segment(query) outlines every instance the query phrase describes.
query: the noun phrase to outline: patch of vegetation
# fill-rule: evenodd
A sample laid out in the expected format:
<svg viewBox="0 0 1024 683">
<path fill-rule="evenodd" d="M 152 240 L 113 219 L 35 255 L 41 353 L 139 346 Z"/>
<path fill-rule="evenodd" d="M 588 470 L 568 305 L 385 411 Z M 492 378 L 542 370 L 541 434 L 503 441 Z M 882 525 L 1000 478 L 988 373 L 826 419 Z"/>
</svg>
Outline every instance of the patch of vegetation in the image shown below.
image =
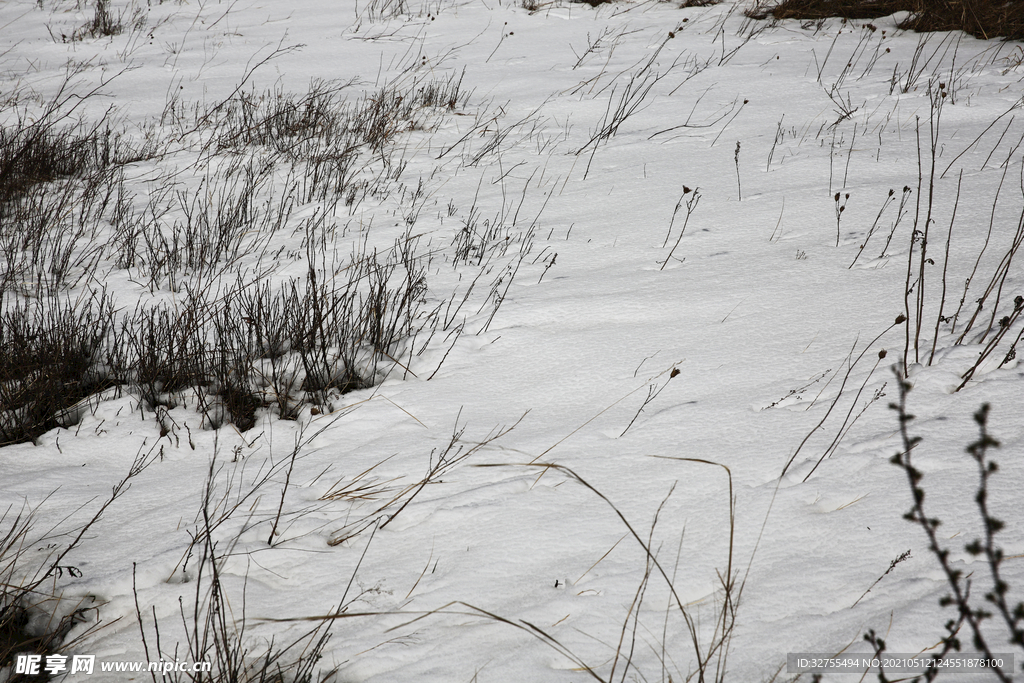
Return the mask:
<svg viewBox="0 0 1024 683">
<path fill-rule="evenodd" d="M 769 6 L 761 5 L 748 12 L 748 16 L 759 19 L 765 18 L 812 20 L 834 17 L 849 19 L 869 19 L 888 16 L 897 12 L 909 12 L 910 16 L 898 25 L 902 29 L 924 32 L 961 30 L 977 38 L 986 39 L 1000 37 L 1024 41 L 1024 1 L 1020 0 L 783 0 L 777 4 Z"/>
<path fill-rule="evenodd" d="M 72 426 L 80 420 L 86 399 L 117 383 L 104 369 L 110 366 L 103 357 L 106 341 L 113 325 L 112 301 L 105 297 L 80 306 L 70 301 L 56 301 L 44 308 L 16 303 L 5 308 L 0 296 L 0 446 L 32 439 L 54 428 Z"/>
<path fill-rule="evenodd" d="M 138 395 L 141 410 L 156 414 L 165 433 L 167 410 L 186 405 L 200 411 L 209 429 L 231 423 L 241 432 L 256 426 L 260 410 L 293 420 L 305 404 L 327 413 L 338 395 L 374 385 L 392 372 L 409 373 L 408 363 L 437 330 L 462 334 L 458 314 L 476 283 L 511 247 L 521 263 L 532 242 L 498 220 L 481 230 L 476 206 L 443 259 L 479 271 L 463 298 L 425 311 L 427 265 L 438 253 L 420 254 L 412 228 L 427 199 L 422 179 L 411 189 L 401 179 L 407 160 L 392 157 L 397 138 L 411 131 L 430 129 L 443 115 L 467 104 L 461 72 L 445 78 L 396 80 L 365 96 L 345 97 L 351 84 L 313 83 L 306 94 L 238 90 L 217 105 L 189 108 L 172 99 L 161 120 L 163 146 L 194 161 L 189 181 L 156 182 L 141 201 L 130 190 L 123 167 L 140 159 L 156 159 L 157 173 L 178 174 L 161 168 L 162 155 L 124 143 L 105 117 L 93 127 L 69 123 L 76 108 L 98 91 L 76 92 L 73 72 L 41 114 L 30 116 L 13 96 L 4 112 L 13 122 L 0 130 L 0 254 L 0 383 L 0 446 L 32 440 L 54 428 L 74 426 L 91 406 L 90 398 L 109 389 Z M 392 247 L 356 245 L 347 261 L 337 256 L 334 241 L 348 230 L 336 224 L 337 214 L 369 197 L 381 203 L 398 192 L 401 217 Z M 118 303 L 100 286 L 115 271 L 149 292 L 146 303 Z M 479 313 L 490 322 L 515 274 L 499 273 Z M 304 262 L 305 277 L 270 277 L 286 249 L 286 259 Z M 319 204 L 302 220 L 291 220 L 294 206 Z M 284 244 L 290 234 L 301 238 L 301 244 Z M 268 245 L 275 240 L 282 243 L 272 254 Z"/>
</svg>

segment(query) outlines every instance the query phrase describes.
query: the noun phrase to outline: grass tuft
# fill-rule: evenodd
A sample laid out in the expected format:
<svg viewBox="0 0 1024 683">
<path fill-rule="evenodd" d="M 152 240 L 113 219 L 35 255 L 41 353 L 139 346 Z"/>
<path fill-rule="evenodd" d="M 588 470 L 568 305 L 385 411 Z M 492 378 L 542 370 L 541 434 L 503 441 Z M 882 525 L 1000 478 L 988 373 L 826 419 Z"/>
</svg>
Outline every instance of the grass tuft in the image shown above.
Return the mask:
<svg viewBox="0 0 1024 683">
<path fill-rule="evenodd" d="M 6 306 L 0 297 L 0 446 L 31 440 L 52 429 L 59 427 L 69 428 L 79 422 L 90 397 L 116 384 L 117 380 L 109 372 L 109 356 L 105 355 L 108 338 L 113 328 L 112 302 L 108 297 L 103 296 L 83 306 L 69 301 L 50 301 L 41 306 L 16 304 Z"/>
</svg>

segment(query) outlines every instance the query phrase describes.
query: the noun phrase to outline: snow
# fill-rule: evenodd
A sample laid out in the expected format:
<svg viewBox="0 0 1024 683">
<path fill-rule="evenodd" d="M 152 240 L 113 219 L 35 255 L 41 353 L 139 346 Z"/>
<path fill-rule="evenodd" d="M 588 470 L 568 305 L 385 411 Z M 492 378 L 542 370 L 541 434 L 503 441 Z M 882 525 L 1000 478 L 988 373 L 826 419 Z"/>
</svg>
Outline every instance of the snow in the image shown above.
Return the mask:
<svg viewBox="0 0 1024 683">
<path fill-rule="evenodd" d="M 170 410 L 170 435 L 130 392 L 105 396 L 75 425 L 2 450 L 0 507 L 35 509 L 34 543 L 66 543 L 91 516 L 141 452 L 155 458 L 64 561 L 81 572 L 53 583 L 64 601 L 93 600 L 92 633 L 73 650 L 107 659 L 145 660 L 135 611 L 139 601 L 150 635 L 156 613 L 164 646 L 182 636 L 179 601 L 194 597 L 196 558 L 186 562 L 212 460 L 224 581 L 234 612 L 255 644 L 294 638 L 341 603 L 371 616 L 335 619 L 321 665 L 340 681 L 577 681 L 590 676 L 539 638 L 467 608 L 538 626 L 606 678 L 647 563 L 618 510 L 655 552 L 707 646 L 723 601 L 719 577 L 729 571 L 730 477 L 736 512 L 731 571 L 743 582 L 724 681 L 796 680 L 784 670 L 787 652 L 871 651 L 861 636 L 870 628 L 885 636 L 889 652 L 928 652 L 953 614 L 937 604 L 949 589 L 921 528 L 902 519 L 912 502 L 905 475 L 888 461 L 900 448 L 891 365 L 903 357 L 904 325 L 886 331 L 838 390 L 851 361 L 900 314 L 918 182 L 918 121 L 928 182 L 929 85 L 948 84 L 938 132 L 929 298 L 935 295 L 960 172 L 962 185 L 952 237 L 946 314 L 956 305 L 994 214 L 992 239 L 976 280 L 985 282 L 1010 244 L 1022 206 L 1020 138 L 1024 119 L 999 116 L 1020 104 L 1022 69 L 1011 45 L 954 34 L 902 33 L 893 18 L 816 24 L 753 22 L 736 2 L 683 10 L 673 3 L 621 2 L 595 7 L 555 0 L 532 12 L 511 1 L 412 0 L 394 15 L 380 2 L 113 3 L 112 11 L 143 16 L 144 27 L 114 36 L 59 42 L 92 16 L 91 5 L 21 0 L 0 5 L 2 90 L 53 96 L 70 61 L 81 65 L 81 89 L 101 88 L 79 111 L 95 121 L 111 106 L 128 131 L 144 136 L 173 95 L 185 105 L 219 103 L 236 89 L 303 93 L 315 79 L 346 84 L 352 101 L 387 83 L 463 75 L 469 103 L 392 143 L 408 164 L 387 197 L 368 197 L 340 215 L 325 263 L 344 262 L 361 243 L 386 248 L 406 230 L 397 208 L 422 180 L 427 193 L 413 229 L 430 248 L 447 249 L 472 207 L 515 237 L 482 289 L 528 245 L 530 249 L 493 320 L 473 302 L 462 336 L 439 332 L 405 372 L 337 399 L 347 409 L 285 421 L 264 413 L 253 430 L 211 429 L 188 403 Z M 1006 528 L 997 538 L 1008 558 L 1002 568 L 1017 601 L 1024 583 L 1022 374 L 1015 362 L 985 365 L 960 392 L 954 390 L 981 347 L 955 344 L 946 324 L 933 362 L 912 372 L 909 405 L 929 512 L 941 517 L 940 537 L 982 596 L 989 569 L 962 549 L 981 529 L 975 504 L 976 466 L 963 449 L 978 436 L 971 414 L 985 401 L 993 406 L 988 430 L 1002 442 L 988 500 Z M 629 671 L 620 656 L 615 674 L 635 680 L 683 680 L 697 667 L 691 640 L 660 576 L 652 566 Z M 285 250 L 273 278 L 304 274 L 301 222 L 315 207 L 299 206 L 265 251 Z M 138 192 L 155 191 L 174 167 L 183 188 L 196 187 L 184 153 L 126 168 Z M 596 151 L 590 140 L 651 57 L 649 92 Z M 161 286 L 154 293 L 106 262 L 99 275 L 121 306 L 178 296 Z M 464 449 L 475 449 L 398 509 L 386 503 L 421 480 L 458 430 Z M 437 260 L 426 272 L 431 302 L 462 294 L 474 272 Z M 889 353 L 872 373 L 852 415 L 882 391 L 817 468 L 882 348 Z M 701 193 L 673 259 L 661 268 L 687 217 L 685 203 L 665 237 L 684 184 Z M 880 255 L 904 185 L 914 192 L 886 255 Z M 897 194 L 855 267 L 849 267 L 891 188 Z M 930 349 L 938 299 L 928 298 L 921 347 Z M 782 476 L 783 468 L 838 396 L 837 406 Z M 992 620 L 992 648 L 1022 657 Z M 1024 283 L 1016 266 L 1008 280 L 1001 315 Z M 571 469 L 613 505 L 563 471 L 538 467 L 545 462 Z M 365 496 L 328 495 L 346 486 L 364 486 Z M 836 192 L 845 203 L 836 246 Z M 277 536 L 267 544 L 285 490 Z M 898 555 L 912 553 L 875 584 Z"/>
</svg>

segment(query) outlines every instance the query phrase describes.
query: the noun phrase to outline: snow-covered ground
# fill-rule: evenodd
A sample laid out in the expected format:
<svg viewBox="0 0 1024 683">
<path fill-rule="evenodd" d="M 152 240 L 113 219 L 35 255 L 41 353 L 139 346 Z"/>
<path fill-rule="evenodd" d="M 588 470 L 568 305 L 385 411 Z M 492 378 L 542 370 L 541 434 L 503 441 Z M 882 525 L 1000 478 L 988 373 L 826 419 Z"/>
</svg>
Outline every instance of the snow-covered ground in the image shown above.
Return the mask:
<svg viewBox="0 0 1024 683">
<path fill-rule="evenodd" d="M 906 475 L 889 461 L 901 448 L 892 365 L 903 358 L 908 254 L 917 280 L 921 246 L 910 239 L 931 215 L 922 315 L 915 314 L 919 282 L 908 299 L 921 330 L 908 407 L 928 514 L 942 519 L 938 534 L 980 605 L 991 583 L 988 562 L 963 550 L 980 532 L 976 465 L 964 448 L 978 437 L 973 412 L 990 402 L 989 430 L 1000 442 L 987 504 L 1007 526 L 996 538 L 1013 602 L 1024 597 L 1024 371 L 1006 354 L 1022 329 L 1011 300 L 1024 289 L 1019 260 L 1010 264 L 997 315 L 1012 317 L 1000 345 L 960 391 L 961 378 L 999 329 L 982 341 L 995 293 L 962 344 L 957 339 L 1014 238 L 1024 206 L 1021 47 L 958 34 L 904 34 L 893 17 L 850 22 L 751 21 L 740 2 L 685 8 L 664 1 L 586 5 L 468 0 L 112 3 L 126 25 L 120 36 L 68 38 L 95 16 L 87 3 L 15 0 L 0 5 L 0 92 L 9 95 L 4 124 L 51 101 L 74 67 L 70 88 L 90 95 L 73 114 L 89 122 L 103 118 L 165 150 L 124 169 L 138 209 L 170 182 L 191 197 L 228 156 L 182 122 L 238 93 L 303 95 L 315 81 L 343 84 L 338 101 L 373 97 L 384 87 L 460 82 L 464 101 L 423 111 L 377 151 L 363 153 L 359 172 L 381 184 L 329 213 L 321 243 L 309 246 L 302 226 L 324 203 L 300 200 L 257 255 L 243 253 L 223 278 L 269 268 L 268 283 L 296 276 L 414 236 L 425 265 L 424 311 L 453 300 L 449 330 L 422 332 L 380 384 L 336 397 L 329 411 L 304 407 L 295 421 L 261 409 L 253 429 L 216 428 L 186 399 L 159 422 L 129 387 L 93 401 L 79 423 L 0 450 L 0 508 L 35 512 L 20 568 L 33 572 L 73 539 L 141 455 L 150 463 L 107 509 L 44 587 L 61 598 L 58 612 L 88 606 L 71 653 L 95 654 L 98 661 L 145 660 L 138 612 L 152 650 L 158 619 L 162 651 L 185 653 L 182 611 L 191 617 L 202 545 L 204 491 L 210 488 L 219 571 L 229 607 L 252 647 L 289 641 L 344 604 L 346 618 L 333 618 L 320 666 L 344 682 L 575 681 L 593 678 L 685 681 L 703 657 L 731 624 L 727 662 L 714 657 L 705 680 L 788 681 L 787 652 L 873 652 L 861 636 L 873 628 L 895 653 L 932 652 L 954 611 L 938 604 L 950 588 L 920 526 L 902 519 L 912 503 Z M 118 267 L 113 249 L 60 296 L 105 288 L 120 309 L 178 301 L 185 286 Z M 453 241 L 469 224 L 493 231 L 482 258 L 453 267 Z M 1023 657 L 998 616 L 985 623 L 992 650 Z M 943 322 L 931 357 L 945 268 L 947 318 L 965 298 L 955 331 Z M 105 680 L 149 680 L 148 674 L 95 674 Z M 475 275 L 482 275 L 466 306 L 456 308 Z M 963 288 L 988 240 L 967 295 Z M 22 287 L 6 297 L 44 296 Z"/>
</svg>

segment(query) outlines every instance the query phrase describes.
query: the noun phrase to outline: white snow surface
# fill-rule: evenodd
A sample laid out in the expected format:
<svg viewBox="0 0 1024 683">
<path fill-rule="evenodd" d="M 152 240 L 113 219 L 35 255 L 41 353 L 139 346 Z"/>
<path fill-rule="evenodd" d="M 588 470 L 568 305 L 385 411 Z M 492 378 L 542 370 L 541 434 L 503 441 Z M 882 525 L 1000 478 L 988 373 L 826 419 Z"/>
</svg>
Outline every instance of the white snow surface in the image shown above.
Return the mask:
<svg viewBox="0 0 1024 683">
<path fill-rule="evenodd" d="M 35 510 L 35 544 L 66 543 L 106 498 L 140 452 L 161 452 L 64 561 L 80 571 L 52 583 L 67 605 L 90 599 L 90 635 L 72 650 L 107 660 L 144 660 L 135 601 L 151 637 L 155 613 L 164 647 L 182 637 L 179 600 L 191 606 L 195 559 L 186 558 L 212 459 L 223 506 L 232 505 L 274 463 L 274 475 L 217 530 L 225 591 L 253 646 L 296 637 L 345 601 L 347 613 L 374 613 L 333 620 L 321 667 L 343 682 L 590 681 L 590 675 L 534 634 L 473 612 L 468 605 L 548 633 L 601 676 L 651 681 L 684 681 L 698 667 L 693 644 L 660 576 L 653 568 L 640 610 L 631 609 L 648 565 L 623 516 L 657 554 L 706 648 L 715 630 L 727 572 L 742 586 L 722 681 L 793 681 L 785 669 L 787 652 L 872 651 L 862 636 L 870 628 L 885 636 L 890 652 L 931 652 L 953 612 L 937 604 L 949 588 L 921 528 L 902 519 L 912 502 L 905 474 L 888 460 L 902 448 L 892 402 L 899 397 L 890 367 L 904 351 L 903 294 L 918 185 L 919 141 L 928 193 L 930 86 L 948 91 L 938 127 L 928 306 L 908 401 L 927 501 L 955 567 L 971 574 L 978 602 L 990 583 L 988 565 L 963 550 L 981 532 L 976 504 L 977 468 L 964 449 L 978 434 L 971 414 L 987 401 L 998 469 L 988 502 L 1007 527 L 997 538 L 1008 558 L 1001 568 L 1017 601 L 1024 590 L 1024 374 L 1015 361 L 985 365 L 961 391 L 954 390 L 983 347 L 959 344 L 945 323 L 929 365 L 946 235 L 960 188 L 950 250 L 946 315 L 956 307 L 989 226 L 996 189 L 1007 170 L 979 280 L 986 280 L 1012 241 L 1023 205 L 1020 109 L 1023 73 L 1017 45 L 947 33 L 924 36 L 899 30 L 895 19 L 758 22 L 745 17 L 742 2 L 687 8 L 664 2 L 618 2 L 595 7 L 555 0 L 530 11 L 510 0 L 410 0 L 397 12 L 361 1 L 113 3 L 111 10 L 144 15 L 144 28 L 108 38 L 59 40 L 93 15 L 85 3 L 15 0 L 0 5 L 0 88 L 52 95 L 70 59 L 82 64 L 81 83 L 102 87 L 81 109 L 86 121 L 112 107 L 125 129 L 142 134 L 174 94 L 186 105 L 219 103 L 237 88 L 302 94 L 315 79 L 347 83 L 354 100 L 395 79 L 462 76 L 468 103 L 398 137 L 404 189 L 426 188 L 415 230 L 423 244 L 447 247 L 473 204 L 489 220 L 520 209 L 512 234 L 532 233 L 532 246 L 491 323 L 473 307 L 461 337 L 439 335 L 377 386 L 344 395 L 335 414 L 304 413 L 294 422 L 262 412 L 254 430 L 208 429 L 194 408 L 171 411 L 178 428 L 167 437 L 129 390 L 96 402 L 77 425 L 0 449 L 0 507 Z M 329 246 L 343 261 L 361 240 L 388 245 L 401 234 L 393 198 L 363 201 L 335 218 L 352 231 Z M 515 425 L 422 489 L 402 510 L 381 503 L 422 478 L 458 429 L 465 449 Z M 649 91 L 595 151 L 590 141 L 651 57 Z M 855 267 L 849 268 L 891 188 L 898 200 L 905 185 L 913 192 L 887 253 L 880 254 L 897 209 L 891 204 Z M 111 266 L 99 276 L 123 305 L 155 295 Z M 452 266 L 437 262 L 427 270 L 428 299 L 439 301 L 460 287 Z M 671 222 L 685 185 L 700 193 L 672 259 L 662 268 L 687 216 L 685 202 Z M 326 497 L 332 488 L 356 481 L 378 488 L 365 497 Z M 1007 279 L 1001 312 L 1024 286 L 1018 267 Z M 991 620 L 992 649 L 1014 653 L 997 620 Z M 140 179 L 165 160 L 135 163 L 126 170 Z M 839 396 L 838 403 L 783 474 L 784 467 Z M 568 467 L 608 500 L 561 470 L 542 470 L 541 462 Z M 852 359 L 885 330 L 838 390 Z M 272 545 L 266 542 L 284 490 L 283 515 Z M 284 252 L 278 273 L 307 268 Z M 287 229 L 273 239 L 297 247 L 301 236 Z M 283 464 L 302 442 L 287 486 Z M 109 680 L 148 680 L 148 675 L 106 674 Z M 846 206 L 837 230 L 835 192 Z"/>
</svg>

